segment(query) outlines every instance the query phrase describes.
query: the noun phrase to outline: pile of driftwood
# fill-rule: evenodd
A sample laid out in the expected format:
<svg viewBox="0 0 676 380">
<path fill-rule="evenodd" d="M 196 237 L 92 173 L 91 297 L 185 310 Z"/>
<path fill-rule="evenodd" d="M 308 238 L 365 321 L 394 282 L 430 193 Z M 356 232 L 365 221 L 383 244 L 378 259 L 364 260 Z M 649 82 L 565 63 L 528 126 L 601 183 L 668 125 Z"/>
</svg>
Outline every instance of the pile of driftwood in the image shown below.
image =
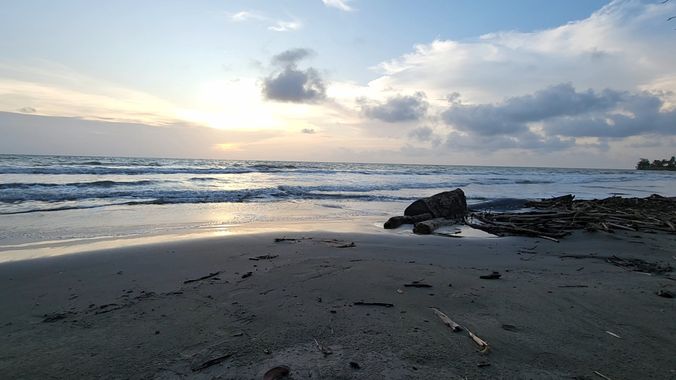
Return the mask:
<svg viewBox="0 0 676 380">
<path fill-rule="evenodd" d="M 416 201 L 405 210 L 405 216 L 390 218 L 384 228 L 395 228 L 405 223 L 414 223 L 414 233 L 429 234 L 441 226 L 457 224 L 464 224 L 497 235 L 521 235 L 541 237 L 553 240 L 566 236 L 574 230 L 601 231 L 612 232 L 616 230 L 655 232 L 660 231 L 676 233 L 676 199 L 654 195 L 644 198 L 630 198 L 614 197 L 598 200 L 575 200 L 573 195 L 569 195 L 525 203 L 533 211 L 494 213 L 496 212 L 471 212 L 467 208 L 465 196 L 460 188 Z"/>
</svg>

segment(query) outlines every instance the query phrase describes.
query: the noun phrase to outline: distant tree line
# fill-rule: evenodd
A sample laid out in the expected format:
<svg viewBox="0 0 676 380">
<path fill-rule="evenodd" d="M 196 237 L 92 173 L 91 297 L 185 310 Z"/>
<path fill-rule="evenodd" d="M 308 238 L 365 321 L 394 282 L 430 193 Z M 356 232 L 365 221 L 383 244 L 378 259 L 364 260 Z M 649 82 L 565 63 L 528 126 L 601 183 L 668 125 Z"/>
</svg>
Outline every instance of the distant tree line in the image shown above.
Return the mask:
<svg viewBox="0 0 676 380">
<path fill-rule="evenodd" d="M 660 160 L 655 160 L 651 162 L 647 159 L 643 158 L 642 157 L 636 166 L 636 169 L 641 170 L 676 170 L 676 157 L 672 156 L 669 160 L 664 159 Z"/>
</svg>

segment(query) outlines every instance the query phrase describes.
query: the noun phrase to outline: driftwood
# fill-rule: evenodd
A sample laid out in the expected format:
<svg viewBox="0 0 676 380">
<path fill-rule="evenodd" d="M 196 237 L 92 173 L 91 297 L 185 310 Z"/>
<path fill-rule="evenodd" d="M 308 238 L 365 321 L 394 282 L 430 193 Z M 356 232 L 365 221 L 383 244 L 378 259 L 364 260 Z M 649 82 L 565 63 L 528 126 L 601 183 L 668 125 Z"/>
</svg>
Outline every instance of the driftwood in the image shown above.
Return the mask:
<svg viewBox="0 0 676 380">
<path fill-rule="evenodd" d="M 435 219 L 426 220 L 421 222 L 419 222 L 414 225 L 413 232 L 417 234 L 431 234 L 437 229 L 444 226 L 454 225 L 462 222 L 461 219 L 435 218 Z"/>
<path fill-rule="evenodd" d="M 220 356 L 214 358 L 201 363 L 197 363 L 191 366 L 191 370 L 194 372 L 200 371 L 209 367 L 219 364 L 232 356 L 232 354 L 228 353 L 227 354 Z"/>
<path fill-rule="evenodd" d="M 404 287 L 423 288 L 432 288 L 432 285 L 430 285 L 425 283 L 421 283 L 417 281 L 415 281 L 411 283 L 404 284 Z"/>
<path fill-rule="evenodd" d="M 414 224 L 414 233 L 431 234 L 439 227 L 459 223 L 499 236 L 516 235 L 536 237 L 557 242 L 564 237 L 576 230 L 597 231 L 612 233 L 617 230 L 633 232 L 664 232 L 676 234 L 676 197 L 663 197 L 655 194 L 645 198 L 631 198 L 613 197 L 597 200 L 577 200 L 570 194 L 552 198 L 526 202 L 525 206 L 534 209 L 529 211 L 496 213 L 490 212 L 468 212 L 465 196 L 460 188 L 417 200 L 405 209 L 404 215 L 391 218 L 385 224 L 385 228 L 396 228 L 404 224 Z"/>
<path fill-rule="evenodd" d="M 332 350 L 323 345 L 315 338 L 314 341 L 317 347 L 321 353 L 325 356 L 327 356 L 333 354 Z"/>
<path fill-rule="evenodd" d="M 220 274 L 221 273 L 219 270 L 218 272 L 214 272 L 204 276 L 198 278 L 186 280 L 182 283 L 187 284 L 197 282 L 211 278 L 212 278 Z"/>
<path fill-rule="evenodd" d="M 537 210 L 535 211 L 504 213 L 472 213 L 466 222 L 469 226 L 497 235 L 521 235 L 537 237 L 555 241 L 570 234 L 573 230 L 601 231 L 611 233 L 615 230 L 676 233 L 676 199 L 654 195 L 644 198 L 632 198 L 612 197 L 599 200 L 575 200 L 573 194 L 565 196 L 527 202 L 526 206 Z"/>
<path fill-rule="evenodd" d="M 431 309 L 440 320 L 454 332 L 458 332 L 462 330 L 462 327 L 458 324 L 452 320 L 445 314 L 438 309 L 433 307 Z"/>
<path fill-rule="evenodd" d="M 415 224 L 433 218 L 432 214 L 428 213 L 412 216 L 396 216 L 389 219 L 384 225 L 384 229 L 392 229 L 397 228 L 404 224 Z"/>
<path fill-rule="evenodd" d="M 380 306 L 389 308 L 394 307 L 394 304 L 389 303 L 377 302 L 368 302 L 358 301 L 353 303 L 355 304 L 353 305 L 360 306 Z"/>
<path fill-rule="evenodd" d="M 487 342 L 480 338 L 468 329 L 461 326 L 452 320 L 445 314 L 437 308 L 432 307 L 431 309 L 440 320 L 454 332 L 460 331 L 464 329 L 475 344 L 479 347 L 479 351 L 482 353 L 488 352 L 490 348 Z"/>
<path fill-rule="evenodd" d="M 488 352 L 490 348 L 487 342 L 480 338 L 472 332 L 470 330 L 466 329 L 467 332 L 471 339 L 476 343 L 479 348 L 480 352 L 484 353 Z"/>
</svg>

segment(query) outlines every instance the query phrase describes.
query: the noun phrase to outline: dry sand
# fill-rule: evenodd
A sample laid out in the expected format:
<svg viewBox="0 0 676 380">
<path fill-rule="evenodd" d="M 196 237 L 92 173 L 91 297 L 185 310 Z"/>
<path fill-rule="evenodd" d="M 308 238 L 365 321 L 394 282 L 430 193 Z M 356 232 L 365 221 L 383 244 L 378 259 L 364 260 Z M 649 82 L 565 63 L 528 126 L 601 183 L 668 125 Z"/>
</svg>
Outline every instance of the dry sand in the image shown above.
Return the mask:
<svg viewBox="0 0 676 380">
<path fill-rule="evenodd" d="M 588 255 L 629 257 L 673 266 L 676 259 L 676 235 L 578 233 L 558 243 L 522 237 L 481 239 L 383 234 L 346 234 L 317 232 L 286 234 L 301 240 L 274 242 L 281 234 L 267 233 L 158 244 L 0 264 L 0 377 L 4 379 L 148 378 L 261 379 L 267 370 L 280 364 L 290 367 L 292 379 L 604 379 L 676 379 L 676 325 L 675 300 L 655 295 L 660 290 L 675 290 L 673 273 L 644 274 L 595 258 L 564 258 L 560 255 Z M 490 352 L 481 354 L 466 332 L 452 332 L 429 309 L 436 307 L 490 344 Z M 355 305 L 358 301 L 391 303 L 394 307 Z M 496 280 L 479 279 L 495 270 L 503 276 Z M 404 287 L 413 281 L 428 284 L 429 288 Z M 188 283 L 183 282 L 216 273 L 211 277 Z M 273 258 L 249 260 L 264 254 Z"/>
</svg>

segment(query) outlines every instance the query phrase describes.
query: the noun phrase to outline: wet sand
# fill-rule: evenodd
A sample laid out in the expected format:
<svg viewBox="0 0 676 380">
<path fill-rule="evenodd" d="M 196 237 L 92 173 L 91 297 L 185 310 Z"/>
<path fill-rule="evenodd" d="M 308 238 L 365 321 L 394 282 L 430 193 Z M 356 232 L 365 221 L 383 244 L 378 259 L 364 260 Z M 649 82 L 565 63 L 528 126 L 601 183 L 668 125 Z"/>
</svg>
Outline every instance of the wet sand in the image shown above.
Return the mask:
<svg viewBox="0 0 676 380">
<path fill-rule="evenodd" d="M 656 295 L 661 290 L 676 292 L 675 273 L 650 274 L 607 261 L 602 257 L 638 258 L 647 262 L 676 266 L 676 236 L 638 233 L 596 234 L 581 232 L 559 242 L 519 237 L 482 239 L 384 234 L 266 232 L 254 234 L 164 243 L 0 264 L 0 372 L 2 378 L 135 378 L 260 379 L 269 368 L 288 365 L 292 379 L 435 379 L 603 379 L 673 379 L 676 375 L 676 301 Z M 434 306 L 490 344 L 489 353 L 481 353 L 465 331 L 453 332 L 429 309 Z M 480 279 L 494 271 L 500 272 L 500 279 Z M 430 287 L 404 286 L 416 282 Z M 281 237 L 297 239 L 274 242 Z M 358 302 L 393 305 L 363 305 Z"/>
</svg>

